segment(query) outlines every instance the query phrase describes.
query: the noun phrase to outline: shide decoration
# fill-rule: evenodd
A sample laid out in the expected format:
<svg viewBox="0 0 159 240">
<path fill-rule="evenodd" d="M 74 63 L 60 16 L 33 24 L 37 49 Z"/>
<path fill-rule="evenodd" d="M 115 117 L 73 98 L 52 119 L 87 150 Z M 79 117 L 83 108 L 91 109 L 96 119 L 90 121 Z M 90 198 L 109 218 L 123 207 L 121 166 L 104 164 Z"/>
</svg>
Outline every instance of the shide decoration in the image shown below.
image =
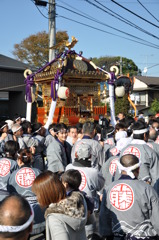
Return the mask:
<svg viewBox="0 0 159 240">
<path fill-rule="evenodd" d="M 112 65 L 110 73 L 98 67 L 90 60 L 83 57 L 81 51 L 78 55 L 72 48 L 78 40 L 73 37 L 72 43 L 64 45 L 69 49 L 65 49 L 62 53 L 58 54 L 54 60 L 46 64 L 35 73 L 32 73 L 29 69 L 25 70 L 24 74 L 26 86 L 26 92 L 27 110 L 26 119 L 30 121 L 31 119 L 32 91 L 33 85 L 36 85 L 36 91 L 35 96 L 37 101 L 39 88 L 42 92 L 42 96 L 43 106 L 37 106 L 37 121 L 44 123 L 47 129 L 52 122 L 63 122 L 69 125 L 73 125 L 79 122 L 83 122 L 87 120 L 94 121 L 99 121 L 99 115 L 106 115 L 107 111 L 107 105 L 101 106 L 100 95 L 101 95 L 100 82 L 107 82 L 109 85 L 109 92 L 111 113 L 112 125 L 116 123 L 115 119 L 114 102 L 114 90 L 117 81 L 116 77 L 118 73 L 118 68 Z"/>
</svg>

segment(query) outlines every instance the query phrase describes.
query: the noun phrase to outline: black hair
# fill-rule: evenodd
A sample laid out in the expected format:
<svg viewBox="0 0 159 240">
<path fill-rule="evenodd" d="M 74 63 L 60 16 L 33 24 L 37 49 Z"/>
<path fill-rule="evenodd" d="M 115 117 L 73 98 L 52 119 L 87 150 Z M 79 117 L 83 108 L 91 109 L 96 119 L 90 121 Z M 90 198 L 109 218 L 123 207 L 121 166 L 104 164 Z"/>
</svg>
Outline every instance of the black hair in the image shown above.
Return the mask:
<svg viewBox="0 0 159 240">
<path fill-rule="evenodd" d="M 124 112 L 119 112 L 118 115 L 121 114 L 124 116 L 126 116 Z"/>
<path fill-rule="evenodd" d="M 14 123 L 16 123 L 16 119 L 18 118 L 22 118 L 21 117 L 19 114 L 15 114 L 13 118 Z"/>
<path fill-rule="evenodd" d="M 21 122 L 21 125 L 23 130 L 23 134 L 27 134 L 28 132 L 28 128 L 31 128 L 31 123 L 30 122 L 25 120 L 22 124 Z"/>
<path fill-rule="evenodd" d="M 144 123 L 145 121 L 145 119 L 144 118 L 140 118 L 137 120 Z"/>
<path fill-rule="evenodd" d="M 135 119 L 133 117 L 129 116 L 128 115 L 125 119 L 125 123 L 127 128 L 132 125 L 135 121 Z"/>
<path fill-rule="evenodd" d="M 17 152 L 19 153 L 17 154 L 19 159 L 26 165 L 30 165 L 32 160 L 32 155 L 29 149 L 30 148 L 24 148 L 26 149 L 21 149 Z"/>
<path fill-rule="evenodd" d="M 156 122 L 158 122 L 159 124 L 159 117 L 156 117 Z"/>
<path fill-rule="evenodd" d="M 76 129 L 77 131 L 77 127 L 75 126 L 68 126 L 68 132 L 70 132 L 70 129 Z"/>
<path fill-rule="evenodd" d="M 125 129 L 126 127 L 126 125 L 122 122 L 120 122 L 115 125 L 115 130 Z"/>
<path fill-rule="evenodd" d="M 53 129 L 56 127 L 56 123 L 53 123 L 49 125 L 48 130 L 48 131 L 53 128 Z"/>
<path fill-rule="evenodd" d="M 157 119 L 153 116 L 149 118 L 149 120 L 148 124 L 151 125 L 155 122 L 159 123 L 158 122 Z"/>
<path fill-rule="evenodd" d="M 63 123 L 59 123 L 55 125 L 57 126 L 54 127 L 54 132 L 58 132 L 59 131 L 62 129 L 66 129 L 67 131 L 67 126 Z"/>
<path fill-rule="evenodd" d="M 146 122 L 138 121 L 136 123 L 135 121 L 132 127 L 132 130 L 141 130 L 147 128 L 148 128 L 148 126 Z M 140 134 L 133 134 L 133 138 L 135 139 L 144 140 L 144 133 Z M 148 137 L 149 132 L 148 131 L 145 133 L 147 136 Z"/>
<path fill-rule="evenodd" d="M 74 190 L 79 190 L 79 186 L 80 186 L 82 179 L 81 175 L 79 171 L 74 169 L 70 169 L 68 170 L 63 174 L 61 178 L 62 178 L 62 181 L 68 183 L 69 187 Z"/>
<path fill-rule="evenodd" d="M 3 129 L 1 129 L 4 125 L 8 125 L 7 122 L 3 121 L 1 121 L 0 124 L 0 132 L 3 132 Z"/>
<path fill-rule="evenodd" d="M 96 133 L 99 133 L 100 135 L 101 131 L 101 126 L 98 124 L 97 123 L 95 127 Z"/>
<path fill-rule="evenodd" d="M 4 151 L 7 157 L 9 155 L 10 158 L 11 156 L 14 160 L 16 154 L 18 151 L 20 147 L 19 148 L 19 143 L 15 141 L 11 140 L 10 140 L 6 142 L 4 146 Z"/>
<path fill-rule="evenodd" d="M 35 123 L 32 125 L 32 129 L 33 135 L 34 135 L 38 134 L 35 132 L 43 126 L 42 124 L 38 122 L 39 123 Z"/>
<path fill-rule="evenodd" d="M 78 133 L 82 133 L 82 129 L 83 125 L 82 123 L 78 123 L 76 124 L 77 130 Z"/>
</svg>

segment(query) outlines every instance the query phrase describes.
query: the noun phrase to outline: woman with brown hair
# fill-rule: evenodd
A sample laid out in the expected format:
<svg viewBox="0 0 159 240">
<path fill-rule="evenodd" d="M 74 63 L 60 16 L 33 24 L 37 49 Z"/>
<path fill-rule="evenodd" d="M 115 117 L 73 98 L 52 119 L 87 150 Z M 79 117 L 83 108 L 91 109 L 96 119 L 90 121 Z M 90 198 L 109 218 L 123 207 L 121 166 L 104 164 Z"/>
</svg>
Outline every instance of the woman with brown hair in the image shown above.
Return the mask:
<svg viewBox="0 0 159 240">
<path fill-rule="evenodd" d="M 65 188 L 62 183 L 59 179 L 58 176 L 50 171 L 48 171 L 39 175 L 35 180 L 32 187 L 32 191 L 36 194 L 39 204 L 43 207 L 47 208 L 45 213 L 46 223 L 46 240 L 68 240 L 72 239 L 81 240 L 86 240 L 85 226 L 87 219 L 87 209 L 85 201 L 82 195 L 78 192 L 73 192 L 71 196 L 66 198 L 66 192 Z"/>
</svg>

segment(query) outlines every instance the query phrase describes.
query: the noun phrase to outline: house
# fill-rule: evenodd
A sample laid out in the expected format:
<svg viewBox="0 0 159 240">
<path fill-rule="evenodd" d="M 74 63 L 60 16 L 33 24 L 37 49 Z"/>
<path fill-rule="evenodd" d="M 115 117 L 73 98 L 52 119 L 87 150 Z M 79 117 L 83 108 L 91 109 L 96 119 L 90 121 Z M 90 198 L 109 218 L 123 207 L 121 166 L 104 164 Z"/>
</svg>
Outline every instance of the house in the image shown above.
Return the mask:
<svg viewBox="0 0 159 240">
<path fill-rule="evenodd" d="M 130 96 L 131 99 L 136 106 L 137 110 L 137 114 L 140 114 L 138 113 L 143 112 L 145 116 L 150 114 L 149 110 L 152 102 L 155 98 L 159 99 L 159 77 L 138 76 L 137 76 L 133 79 L 134 82 L 132 94 Z"/>
<path fill-rule="evenodd" d="M 26 112 L 25 91 L 24 75 L 23 75 L 25 68 L 26 70 L 29 66 L 21 62 L 6 56 L 0 54 L 0 120 L 12 119 L 16 113 L 20 114 L 20 115 L 25 117 Z"/>
</svg>

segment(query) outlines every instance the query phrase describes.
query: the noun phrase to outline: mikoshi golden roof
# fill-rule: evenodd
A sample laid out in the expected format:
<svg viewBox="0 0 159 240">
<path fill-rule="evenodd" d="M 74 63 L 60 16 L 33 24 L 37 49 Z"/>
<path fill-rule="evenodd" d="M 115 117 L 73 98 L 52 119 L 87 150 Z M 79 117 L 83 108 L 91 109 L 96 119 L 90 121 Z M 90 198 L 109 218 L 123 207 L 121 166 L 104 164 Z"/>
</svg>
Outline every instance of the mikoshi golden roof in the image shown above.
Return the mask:
<svg viewBox="0 0 159 240">
<path fill-rule="evenodd" d="M 91 60 L 84 58 L 81 54 L 77 54 L 75 51 L 69 50 L 65 50 L 64 52 L 59 54 L 54 60 L 50 62 L 40 69 L 39 70 L 34 76 L 34 81 L 38 83 L 49 83 L 54 79 L 57 72 L 61 73 L 62 79 L 68 81 L 74 79 L 74 81 L 78 82 L 79 81 L 82 83 L 81 81 L 88 80 L 91 82 L 103 82 L 109 79 L 109 76 L 105 73 L 101 71 L 100 70 Z"/>
</svg>

